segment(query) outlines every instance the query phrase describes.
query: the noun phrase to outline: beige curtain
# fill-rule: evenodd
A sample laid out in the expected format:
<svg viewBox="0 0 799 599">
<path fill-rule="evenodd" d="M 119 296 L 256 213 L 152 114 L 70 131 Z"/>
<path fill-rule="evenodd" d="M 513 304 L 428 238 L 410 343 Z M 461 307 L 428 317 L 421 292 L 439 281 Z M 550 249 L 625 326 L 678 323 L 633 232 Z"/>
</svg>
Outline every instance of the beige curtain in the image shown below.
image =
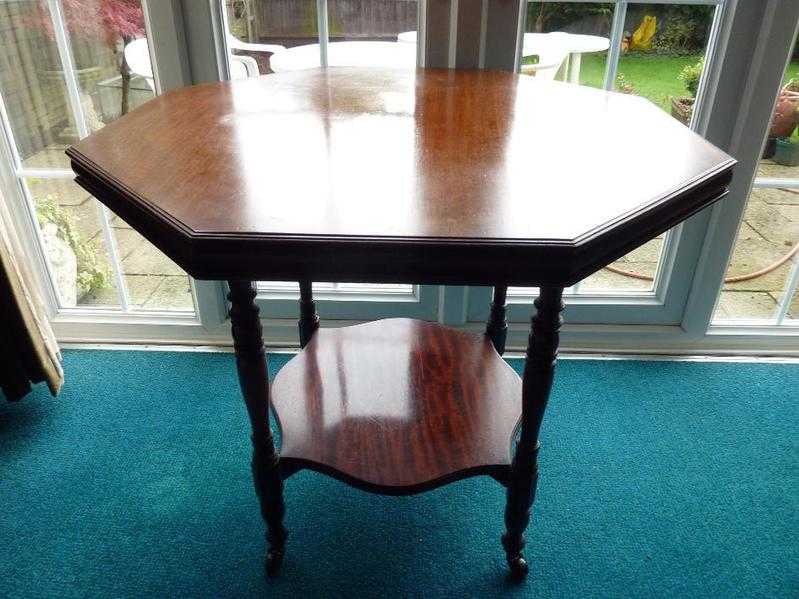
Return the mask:
<svg viewBox="0 0 799 599">
<path fill-rule="evenodd" d="M 52 394 L 56 396 L 62 385 L 64 376 L 60 361 L 60 353 L 52 330 L 18 239 L 15 233 L 8 203 L 0 194 L 0 387 L 8 401 L 19 400 L 31 390 L 31 383 L 46 382 Z"/>
</svg>

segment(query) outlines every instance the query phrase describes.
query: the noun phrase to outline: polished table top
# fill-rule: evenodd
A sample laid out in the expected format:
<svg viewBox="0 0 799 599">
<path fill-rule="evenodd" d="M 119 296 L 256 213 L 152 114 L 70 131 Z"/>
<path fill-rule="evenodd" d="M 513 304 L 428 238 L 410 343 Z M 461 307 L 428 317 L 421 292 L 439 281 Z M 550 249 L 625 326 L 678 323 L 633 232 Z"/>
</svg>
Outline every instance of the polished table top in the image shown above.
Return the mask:
<svg viewBox="0 0 799 599">
<path fill-rule="evenodd" d="M 258 277 L 275 278 L 297 271 L 320 280 L 406 281 L 414 271 L 420 282 L 482 282 L 492 272 L 508 283 L 554 281 L 545 264 L 520 274 L 517 267 L 551 255 L 559 268 L 558 282 L 568 283 L 723 196 L 735 161 L 643 98 L 491 71 L 330 68 L 283 73 L 246 80 L 189 87 L 164 94 L 68 149 L 79 182 L 128 220 L 192 274 L 201 278 L 220 278 L 241 264 L 229 256 L 280 250 L 280 260 L 258 268 Z M 448 278 L 443 268 L 458 257 L 472 262 Z M 352 256 L 368 263 L 355 273 L 340 264 Z M 388 256 L 394 260 L 394 274 L 381 274 Z M 416 269 L 409 262 L 426 262 Z"/>
</svg>

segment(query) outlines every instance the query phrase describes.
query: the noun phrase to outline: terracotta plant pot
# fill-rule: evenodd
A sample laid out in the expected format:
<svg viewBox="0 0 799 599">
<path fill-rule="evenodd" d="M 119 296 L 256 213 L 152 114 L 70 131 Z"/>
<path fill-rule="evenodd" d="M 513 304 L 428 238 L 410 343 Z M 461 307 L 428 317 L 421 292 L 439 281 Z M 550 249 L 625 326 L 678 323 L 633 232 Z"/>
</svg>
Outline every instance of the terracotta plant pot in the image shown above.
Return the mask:
<svg viewBox="0 0 799 599">
<path fill-rule="evenodd" d="M 773 159 L 775 163 L 787 166 L 799 166 L 799 143 L 794 143 L 785 138 L 776 139 L 776 150 Z"/>
<path fill-rule="evenodd" d="M 686 126 L 689 126 L 692 115 L 694 103 L 694 98 L 688 97 L 678 97 L 680 98 L 671 97 L 671 115 Z"/>
</svg>

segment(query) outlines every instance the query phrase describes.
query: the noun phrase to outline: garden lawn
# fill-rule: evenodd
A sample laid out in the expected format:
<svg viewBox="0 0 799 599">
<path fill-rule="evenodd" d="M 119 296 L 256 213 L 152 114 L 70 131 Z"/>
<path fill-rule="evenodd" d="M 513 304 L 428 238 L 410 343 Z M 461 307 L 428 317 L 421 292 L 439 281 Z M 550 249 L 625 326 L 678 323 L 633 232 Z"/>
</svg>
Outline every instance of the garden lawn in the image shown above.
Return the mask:
<svg viewBox="0 0 799 599">
<path fill-rule="evenodd" d="M 624 55 L 620 58 L 617 74 L 623 75 L 625 80 L 633 85 L 637 94 L 646 97 L 665 110 L 670 111 L 670 96 L 678 97 L 688 95 L 687 91 L 678 76 L 685 66 L 694 64 L 699 60 L 701 55 L 674 56 L 652 54 L 634 53 Z M 580 79 L 582 84 L 601 88 L 604 82 L 605 64 L 605 54 L 584 54 L 582 60 Z"/>
<path fill-rule="evenodd" d="M 695 64 L 701 55 L 674 56 L 636 53 L 621 56 L 617 73 L 623 75 L 625 79 L 635 87 L 637 94 L 646 97 L 665 110 L 670 111 L 670 96 L 686 96 L 687 92 L 678 76 L 685 66 Z M 583 54 L 580 78 L 581 84 L 596 87 L 603 87 L 606 55 L 602 54 Z M 789 65 L 784 80 L 799 77 L 799 61 L 792 61 Z"/>
</svg>

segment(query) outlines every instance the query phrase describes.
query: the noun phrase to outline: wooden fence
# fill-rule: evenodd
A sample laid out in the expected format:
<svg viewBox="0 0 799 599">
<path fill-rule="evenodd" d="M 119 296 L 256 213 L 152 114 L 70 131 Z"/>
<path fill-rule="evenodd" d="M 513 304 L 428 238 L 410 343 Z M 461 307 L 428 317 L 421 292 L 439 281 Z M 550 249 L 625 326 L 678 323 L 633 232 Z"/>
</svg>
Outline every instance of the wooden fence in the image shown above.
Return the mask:
<svg viewBox="0 0 799 599">
<path fill-rule="evenodd" d="M 417 0 L 328 0 L 328 20 L 330 37 L 337 40 L 354 39 L 395 40 L 399 32 L 417 29 Z M 315 0 L 269 0 L 254 3 L 254 35 L 259 41 L 284 42 L 314 40 L 317 36 L 317 17 Z"/>
</svg>

